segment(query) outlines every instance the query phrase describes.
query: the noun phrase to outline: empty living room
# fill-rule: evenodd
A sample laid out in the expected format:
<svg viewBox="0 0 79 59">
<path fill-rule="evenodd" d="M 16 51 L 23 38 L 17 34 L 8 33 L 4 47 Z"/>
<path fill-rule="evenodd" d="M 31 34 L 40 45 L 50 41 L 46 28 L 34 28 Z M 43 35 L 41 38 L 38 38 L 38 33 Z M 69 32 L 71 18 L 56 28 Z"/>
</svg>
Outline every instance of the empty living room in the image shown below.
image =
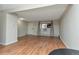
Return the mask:
<svg viewBox="0 0 79 59">
<path fill-rule="evenodd" d="M 77 4 L 0 4 L 0 55 L 79 55 L 79 32 L 78 34 L 79 30 L 79 5 Z"/>
</svg>

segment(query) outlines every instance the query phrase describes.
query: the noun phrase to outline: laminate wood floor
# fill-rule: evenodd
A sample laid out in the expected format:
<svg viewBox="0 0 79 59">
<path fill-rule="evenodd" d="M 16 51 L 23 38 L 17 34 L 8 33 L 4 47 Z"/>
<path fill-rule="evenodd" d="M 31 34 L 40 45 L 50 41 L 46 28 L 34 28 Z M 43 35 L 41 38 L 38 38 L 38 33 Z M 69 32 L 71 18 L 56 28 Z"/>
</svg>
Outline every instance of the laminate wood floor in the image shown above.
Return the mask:
<svg viewBox="0 0 79 59">
<path fill-rule="evenodd" d="M 65 47 L 61 40 L 55 37 L 45 37 L 31 36 L 25 36 L 20 38 L 19 37 L 19 41 L 13 44 L 6 46 L 0 46 L 0 55 L 48 55 L 48 53 L 55 49 L 61 48 L 65 48 Z"/>
</svg>

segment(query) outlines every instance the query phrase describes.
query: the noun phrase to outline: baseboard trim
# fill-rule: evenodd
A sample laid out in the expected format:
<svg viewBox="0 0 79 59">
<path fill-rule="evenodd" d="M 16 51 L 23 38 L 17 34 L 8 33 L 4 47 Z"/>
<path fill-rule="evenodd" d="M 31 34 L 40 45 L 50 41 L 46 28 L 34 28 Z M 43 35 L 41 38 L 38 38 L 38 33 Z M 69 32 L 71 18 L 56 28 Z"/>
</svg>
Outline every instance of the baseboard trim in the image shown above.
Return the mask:
<svg viewBox="0 0 79 59">
<path fill-rule="evenodd" d="M 3 45 L 7 45 L 16 43 L 18 41 L 14 41 L 12 42 L 6 43 Z"/>
<path fill-rule="evenodd" d="M 17 37 L 21 37 L 26 36 L 26 34 L 24 35 L 20 35 Z"/>
<path fill-rule="evenodd" d="M 69 47 L 60 35 L 61 42 L 62 41 L 66 47 L 66 48 L 70 48 Z"/>
<path fill-rule="evenodd" d="M 0 45 L 4 45 L 4 43 L 0 42 Z"/>
<path fill-rule="evenodd" d="M 59 37 L 57 36 L 51 36 L 50 34 L 50 36 L 38 35 L 25 35 L 28 36 L 35 36 L 46 37 Z"/>
<path fill-rule="evenodd" d="M 0 45 L 6 46 L 7 45 L 13 44 L 17 42 L 17 41 L 18 40 L 6 43 L 1 43 L 0 41 Z"/>
</svg>

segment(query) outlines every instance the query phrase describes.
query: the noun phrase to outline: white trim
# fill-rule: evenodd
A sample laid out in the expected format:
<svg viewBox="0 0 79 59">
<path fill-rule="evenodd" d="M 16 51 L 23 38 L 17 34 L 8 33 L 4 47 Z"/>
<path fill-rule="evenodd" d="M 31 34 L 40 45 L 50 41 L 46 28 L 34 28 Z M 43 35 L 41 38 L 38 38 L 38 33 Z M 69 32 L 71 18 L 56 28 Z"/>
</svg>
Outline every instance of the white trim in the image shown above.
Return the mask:
<svg viewBox="0 0 79 59">
<path fill-rule="evenodd" d="M 0 42 L 1 45 L 7 45 L 12 44 L 17 42 L 17 39 L 16 41 L 8 42 L 9 43 L 4 43 Z"/>
<path fill-rule="evenodd" d="M 17 42 L 17 40 L 15 41 L 10 42 L 3 44 L 6 45 L 12 44 Z"/>
<path fill-rule="evenodd" d="M 4 43 L 0 42 L 0 45 L 4 45 Z"/>
<path fill-rule="evenodd" d="M 69 48 L 69 47 L 60 35 L 60 38 L 66 47 Z"/>
</svg>

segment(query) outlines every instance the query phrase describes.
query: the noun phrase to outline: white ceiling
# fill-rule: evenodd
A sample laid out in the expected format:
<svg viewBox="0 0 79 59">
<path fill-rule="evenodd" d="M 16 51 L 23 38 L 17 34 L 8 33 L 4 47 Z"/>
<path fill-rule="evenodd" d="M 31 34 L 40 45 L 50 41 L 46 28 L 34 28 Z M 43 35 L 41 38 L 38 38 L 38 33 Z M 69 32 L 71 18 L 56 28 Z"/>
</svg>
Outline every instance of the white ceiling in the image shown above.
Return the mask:
<svg viewBox="0 0 79 59">
<path fill-rule="evenodd" d="M 47 6 L 52 5 L 56 5 L 54 4 L 0 4 L 0 11 L 11 12 L 13 12 L 18 11 L 31 9 L 36 8 Z"/>
<path fill-rule="evenodd" d="M 51 4 L 53 5 L 49 4 L 0 4 L 0 11 L 3 11 L 11 13 L 17 14 L 18 17 L 22 17 L 27 21 L 43 21 L 54 20 L 58 20 L 62 15 L 66 9 L 66 7 L 69 5 L 65 4 Z"/>
<path fill-rule="evenodd" d="M 62 15 L 66 9 L 67 5 L 63 4 L 61 5 L 55 5 L 44 7 L 34 9 L 21 11 L 17 12 L 15 12 L 19 17 L 23 17 L 26 21 L 43 21 L 54 20 L 58 20 Z"/>
</svg>

